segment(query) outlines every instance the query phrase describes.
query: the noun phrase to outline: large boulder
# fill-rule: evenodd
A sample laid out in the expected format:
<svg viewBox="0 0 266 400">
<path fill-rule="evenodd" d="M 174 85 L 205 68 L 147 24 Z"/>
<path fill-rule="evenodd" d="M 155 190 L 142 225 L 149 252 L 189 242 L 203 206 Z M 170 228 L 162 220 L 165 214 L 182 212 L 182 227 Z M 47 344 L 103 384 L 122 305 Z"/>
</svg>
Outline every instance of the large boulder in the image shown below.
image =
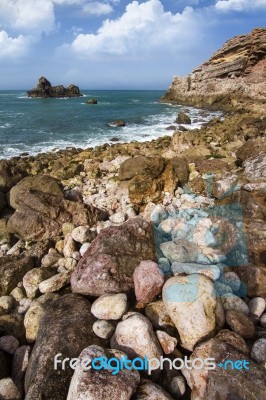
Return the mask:
<svg viewBox="0 0 266 400">
<path fill-rule="evenodd" d="M 161 157 L 148 157 L 140 156 L 125 160 L 120 166 L 119 175 L 119 180 L 130 180 L 128 185 L 130 201 L 134 204 L 141 206 L 150 202 L 156 203 L 162 200 L 164 196 L 164 192 L 169 192 L 172 196 L 178 184 L 184 185 L 188 181 L 189 171 L 187 160 L 180 157 L 176 157 L 169 160 L 166 160 Z"/>
<path fill-rule="evenodd" d="M 4 192 L 6 192 L 15 185 L 23 178 L 28 174 L 24 171 L 18 166 L 13 164 L 11 161 L 7 160 L 1 160 L 0 163 L 0 190 Z"/>
<path fill-rule="evenodd" d="M 116 367 L 112 373 L 106 369 L 95 370 L 91 369 L 86 372 L 79 363 L 72 378 L 67 398 L 67 400 L 81 400 L 85 399 L 96 400 L 104 400 L 108 399 L 117 400 L 130 400 L 137 389 L 140 379 L 138 371 L 131 369 L 122 369 L 117 372 Z M 89 346 L 83 350 L 79 357 L 81 363 L 89 359 L 99 358 L 103 357 L 108 359 L 122 359 L 127 355 L 121 351 L 110 349 L 104 349 L 98 346 Z"/>
<path fill-rule="evenodd" d="M 236 152 L 237 161 L 241 166 L 247 159 L 255 157 L 261 154 L 266 154 L 266 142 L 265 138 L 261 138 L 251 139 L 245 142 Z"/>
<path fill-rule="evenodd" d="M 26 400 L 40 400 L 44 399 L 55 400 L 65 400 L 67 395 L 68 389 L 73 372 L 68 363 L 62 369 L 62 364 L 58 363 L 56 371 L 54 364 L 54 359 L 57 354 L 62 353 L 58 358 L 61 362 L 64 358 L 77 358 L 83 349 L 89 345 L 94 344 L 105 344 L 93 333 L 92 326 L 95 320 L 90 311 L 90 303 L 85 299 L 79 296 L 72 294 L 68 294 L 51 303 L 46 311 L 41 321 L 40 327 L 36 342 L 31 355 L 28 368 L 26 373 L 25 384 Z"/>
<path fill-rule="evenodd" d="M 216 318 L 216 294 L 211 280 L 203 275 L 197 274 L 193 274 L 188 276 L 176 276 L 167 280 L 163 288 L 163 299 L 167 312 L 174 323 L 180 335 L 183 348 L 193 351 L 195 345 L 207 338 L 211 337 L 215 334 Z"/>
<path fill-rule="evenodd" d="M 147 357 L 149 361 L 149 366 L 153 376 L 158 378 L 160 371 L 157 364 L 153 359 L 158 359 L 163 356 L 163 352 L 159 342 L 153 330 L 152 324 L 148 318 L 137 312 L 129 312 L 124 316 L 122 321 L 118 323 L 114 334 L 111 340 L 111 347 L 117 349 L 126 353 L 130 359 L 133 359 L 139 357 L 143 359 Z"/>
<path fill-rule="evenodd" d="M 185 113 L 183 112 L 179 112 L 175 122 L 179 124 L 191 124 L 191 120 L 189 116 Z"/>
<path fill-rule="evenodd" d="M 79 262 L 71 277 L 72 292 L 94 296 L 99 296 L 106 293 L 113 293 L 126 292 L 133 287 L 133 280 L 132 276 L 135 269 L 142 260 L 154 260 L 156 259 L 152 225 L 140 217 L 129 220 L 121 226 L 114 226 L 102 230 Z"/>
<path fill-rule="evenodd" d="M 56 179 L 47 175 L 38 175 L 34 176 L 26 177 L 19 182 L 19 183 L 12 187 L 9 194 L 9 205 L 15 209 L 19 208 L 21 194 L 23 197 L 23 192 L 28 189 L 40 191 L 49 194 L 61 197 L 62 198 L 64 194 L 63 191 L 62 184 Z"/>
<path fill-rule="evenodd" d="M 23 278 L 26 273 L 31 270 L 34 266 L 34 262 L 32 257 L 28 257 L 23 255 L 19 256 L 9 256 L 1 257 L 0 268 L 0 296 L 7 295 L 12 291 Z"/>
<path fill-rule="evenodd" d="M 196 400 L 212 400 L 245 399 L 265 399 L 266 381 L 265 369 L 252 361 L 247 355 L 235 349 L 225 342 L 215 337 L 197 347 L 191 356 L 190 360 L 201 359 L 203 363 L 206 358 L 214 358 L 217 365 L 214 370 L 207 370 L 204 365 L 201 369 L 195 368 L 182 370 L 192 391 L 191 399 Z M 231 364 L 237 361 L 239 366 L 233 368 Z M 248 369 L 244 368 L 244 360 L 247 363 Z"/>
<path fill-rule="evenodd" d="M 16 198 L 16 210 L 9 220 L 7 227 L 9 232 L 15 234 L 24 240 L 45 240 L 62 234 L 62 225 L 66 222 L 70 222 L 77 226 L 86 225 L 90 227 L 94 225 L 98 220 L 102 220 L 108 218 L 106 213 L 90 205 L 67 200 L 62 198 L 62 196 L 54 195 L 40 191 L 31 189 L 21 190 L 19 198 Z"/>
<path fill-rule="evenodd" d="M 124 161 L 121 165 L 119 171 L 119 179 L 123 181 L 124 180 L 132 179 L 135 175 L 142 175 L 146 174 L 154 178 L 158 176 L 162 171 L 164 167 L 164 162 L 163 158 L 159 157 L 153 157 L 137 156 L 139 157 L 130 158 Z"/>
</svg>

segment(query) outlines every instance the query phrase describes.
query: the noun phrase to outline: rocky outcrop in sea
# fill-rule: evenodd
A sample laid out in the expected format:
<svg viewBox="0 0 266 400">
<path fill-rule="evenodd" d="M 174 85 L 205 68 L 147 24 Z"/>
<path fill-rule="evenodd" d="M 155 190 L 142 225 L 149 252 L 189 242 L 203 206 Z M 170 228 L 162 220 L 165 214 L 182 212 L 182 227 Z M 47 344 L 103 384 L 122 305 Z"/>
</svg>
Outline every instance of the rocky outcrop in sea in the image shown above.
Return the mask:
<svg viewBox="0 0 266 400">
<path fill-rule="evenodd" d="M 196 400 L 265 399 L 266 383 L 266 270 L 265 266 L 266 122 L 265 114 L 261 113 L 261 104 L 248 99 L 242 108 L 211 121 L 198 130 L 176 131 L 172 135 L 144 143 L 109 144 L 89 149 L 70 149 L 34 156 L 26 156 L 0 161 L 0 398 L 19 400 L 80 400 L 86 398 L 98 400 L 152 400 L 191 399 Z M 151 361 L 150 370 L 124 368 L 115 372 L 115 365 L 100 370 L 99 359 L 113 359 L 120 363 L 138 358 L 138 365 L 148 357 Z M 84 370 L 80 364 L 98 358 L 93 369 Z M 170 368 L 169 360 L 159 367 L 161 356 L 177 363 L 178 369 Z M 207 357 L 215 360 L 215 367 L 209 370 L 203 362 Z M 185 367 L 187 362 L 201 364 L 201 369 Z M 72 368 L 68 360 L 61 366 L 64 358 L 73 359 Z"/>
<path fill-rule="evenodd" d="M 66 89 L 63 85 L 52 86 L 50 82 L 44 77 L 40 77 L 37 85 L 34 89 L 27 91 L 28 98 L 29 97 L 54 98 L 73 97 L 79 97 L 83 95 L 80 92 L 79 87 L 73 84 L 69 85 Z"/>
</svg>

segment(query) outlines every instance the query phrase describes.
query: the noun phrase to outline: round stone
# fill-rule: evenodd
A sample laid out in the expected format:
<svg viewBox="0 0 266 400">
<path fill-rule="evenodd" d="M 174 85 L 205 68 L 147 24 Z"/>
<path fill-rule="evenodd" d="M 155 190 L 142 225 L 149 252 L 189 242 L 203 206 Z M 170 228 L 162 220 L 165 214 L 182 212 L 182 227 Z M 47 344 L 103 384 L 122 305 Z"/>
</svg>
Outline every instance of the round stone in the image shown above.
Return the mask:
<svg viewBox="0 0 266 400">
<path fill-rule="evenodd" d="M 120 293 L 116 294 L 106 294 L 101 296 L 92 304 L 91 311 L 94 316 L 99 319 L 110 320 L 117 320 L 121 318 L 126 312 L 127 308 L 127 297 L 125 293 Z"/>
<path fill-rule="evenodd" d="M 266 313 L 265 313 L 261 316 L 260 321 L 260 325 L 264 328 L 266 329 Z"/>
<path fill-rule="evenodd" d="M 266 361 L 266 338 L 262 338 L 258 340 L 254 343 L 254 344 L 251 351 L 251 356 L 256 362 L 261 363 L 265 363 Z"/>
<path fill-rule="evenodd" d="M 240 298 L 235 295 L 231 294 L 227 294 L 229 295 L 223 296 L 222 295 L 221 299 L 223 306 L 225 310 L 235 310 L 241 312 L 246 315 L 250 314 L 249 313 L 249 309 L 246 303 Z"/>
<path fill-rule="evenodd" d="M 6 336 L 2 336 L 0 339 L 0 349 L 4 351 L 9 354 L 13 355 L 19 346 L 19 342 L 15 337 L 8 335 Z"/>
<path fill-rule="evenodd" d="M 259 317 L 262 315 L 266 307 L 266 303 L 264 299 L 261 297 L 256 297 L 252 299 L 251 299 L 249 303 L 248 304 L 250 312 L 250 313 L 255 314 Z"/>
<path fill-rule="evenodd" d="M 227 323 L 233 331 L 237 333 L 242 337 L 245 339 L 248 339 L 254 337 L 255 333 L 255 327 L 254 325 L 247 316 L 242 313 L 238 311 L 232 310 L 228 310 L 226 313 L 226 321 Z"/>
<path fill-rule="evenodd" d="M 113 334 L 115 330 L 115 327 L 113 323 L 109 321 L 105 320 L 97 320 L 93 325 L 93 327 L 92 328 L 94 333 L 99 337 L 103 339 L 110 339 Z"/>
</svg>

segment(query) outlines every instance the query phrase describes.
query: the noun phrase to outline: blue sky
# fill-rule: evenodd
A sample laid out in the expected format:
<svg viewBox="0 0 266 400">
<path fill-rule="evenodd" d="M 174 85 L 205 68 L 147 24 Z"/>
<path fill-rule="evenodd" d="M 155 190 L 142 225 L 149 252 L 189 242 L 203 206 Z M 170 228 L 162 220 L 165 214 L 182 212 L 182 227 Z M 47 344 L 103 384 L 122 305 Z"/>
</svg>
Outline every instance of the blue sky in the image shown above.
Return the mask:
<svg viewBox="0 0 266 400">
<path fill-rule="evenodd" d="M 0 89 L 25 89 L 34 87 L 40 76 L 45 76 L 54 84 L 67 84 L 74 83 L 85 89 L 166 89 L 171 82 L 173 75 L 184 75 L 204 61 L 228 39 L 236 35 L 246 33 L 256 27 L 265 27 L 266 15 L 266 0 L 140 0 L 136 1 L 120 0 L 0 0 Z"/>
</svg>

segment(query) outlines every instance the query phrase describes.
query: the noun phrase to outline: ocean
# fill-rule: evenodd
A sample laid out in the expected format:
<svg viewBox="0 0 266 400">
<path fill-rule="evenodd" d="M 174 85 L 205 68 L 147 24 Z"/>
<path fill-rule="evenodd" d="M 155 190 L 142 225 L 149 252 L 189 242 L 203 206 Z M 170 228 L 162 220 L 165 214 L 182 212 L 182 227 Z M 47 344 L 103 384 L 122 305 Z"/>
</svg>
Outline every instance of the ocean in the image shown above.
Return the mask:
<svg viewBox="0 0 266 400">
<path fill-rule="evenodd" d="M 160 98 L 165 92 L 156 90 L 152 91 L 143 90 L 133 91 L 97 91 L 83 90 L 83 97 L 55 99 L 28 98 L 25 91 L 0 91 L 0 158 L 9 158 L 26 153 L 33 155 L 38 153 L 73 147 L 87 148 L 106 143 L 113 143 L 112 138 L 121 142 L 140 141 L 147 141 L 166 135 L 172 135 L 173 131 L 165 129 L 173 124 L 179 111 L 185 111 L 191 116 L 192 125 L 184 125 L 189 129 L 197 128 L 214 117 L 220 114 L 216 112 L 208 112 L 190 107 L 160 103 Z M 126 124 L 125 128 L 112 126 L 112 121 L 122 119 Z M 93 97 L 99 103 L 91 106 L 85 102 Z"/>
</svg>

